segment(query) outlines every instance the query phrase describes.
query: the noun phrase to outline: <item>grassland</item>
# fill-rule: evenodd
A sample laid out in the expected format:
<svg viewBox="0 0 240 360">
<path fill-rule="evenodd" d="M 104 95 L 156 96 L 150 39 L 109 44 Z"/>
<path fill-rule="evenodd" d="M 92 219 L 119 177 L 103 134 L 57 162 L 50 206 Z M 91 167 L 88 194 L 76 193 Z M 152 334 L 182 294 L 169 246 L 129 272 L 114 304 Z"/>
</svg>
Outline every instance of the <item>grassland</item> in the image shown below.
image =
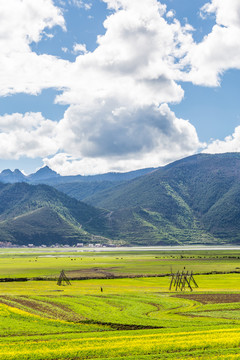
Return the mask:
<svg viewBox="0 0 240 360">
<path fill-rule="evenodd" d="M 7 277 L 11 278 L 22 277 L 32 278 L 36 277 L 55 278 L 63 268 L 68 272 L 68 276 L 72 278 L 78 278 L 97 277 L 101 278 L 108 277 L 117 277 L 162 275 L 184 270 L 192 270 L 195 274 L 199 274 L 215 272 L 227 273 L 232 272 L 240 272 L 240 250 L 198 251 L 150 251 L 134 251 L 88 252 L 71 249 L 67 250 L 61 249 L 25 249 L 8 249 L 0 250 L 0 278 Z"/>
<path fill-rule="evenodd" d="M 237 269 L 240 265 L 240 252 L 236 251 L 160 252 L 138 252 L 84 253 L 66 252 L 56 253 L 56 250 L 12 250 L 0 250 L 0 278 L 10 277 L 55 277 L 63 269 L 73 278 L 94 274 L 103 277 L 98 279 L 72 280 L 70 286 L 57 286 L 56 280 L 34 281 L 0 282 L 0 360 L 27 359 L 50 360 L 65 359 L 141 359 L 240 359 L 240 274 Z M 151 274 L 163 275 L 170 272 L 171 266 L 174 270 L 193 270 L 199 273 L 195 278 L 199 286 L 192 293 L 188 290 L 181 292 L 169 291 L 169 277 L 152 277 Z M 125 278 L 104 278 L 110 273 L 116 276 L 121 275 Z M 145 274 L 149 277 L 126 278 L 126 276 L 139 276 Z"/>
</svg>

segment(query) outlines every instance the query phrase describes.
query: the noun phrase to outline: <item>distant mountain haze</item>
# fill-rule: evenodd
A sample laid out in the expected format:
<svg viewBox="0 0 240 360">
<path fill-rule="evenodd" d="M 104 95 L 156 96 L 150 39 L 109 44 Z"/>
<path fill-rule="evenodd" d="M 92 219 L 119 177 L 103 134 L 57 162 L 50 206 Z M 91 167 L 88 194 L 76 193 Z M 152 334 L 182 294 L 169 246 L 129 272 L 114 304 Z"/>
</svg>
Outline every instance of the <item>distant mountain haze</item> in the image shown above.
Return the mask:
<svg viewBox="0 0 240 360">
<path fill-rule="evenodd" d="M 20 170 L 16 169 L 12 171 L 8 169 L 3 170 L 0 174 L 0 182 L 11 183 L 22 182 L 22 181 L 30 183 L 50 183 L 52 184 L 80 181 L 82 182 L 99 181 L 120 181 L 129 180 L 134 178 L 146 174 L 156 169 L 152 168 L 142 169 L 123 173 L 117 172 L 112 172 L 104 174 L 90 175 L 83 176 L 83 175 L 62 176 L 57 173 L 53 170 L 46 166 L 33 173 L 29 175 L 24 175 Z"/>
<path fill-rule="evenodd" d="M 87 197 L 91 196 L 98 192 L 124 182 L 143 175 L 156 169 L 152 168 L 142 169 L 124 173 L 113 172 L 104 174 L 83 176 L 82 175 L 68 176 L 61 176 L 47 166 L 46 166 L 36 171 L 38 172 L 26 176 L 18 169 L 12 171 L 8 169 L 4 170 L 0 173 L 0 182 L 7 183 L 25 182 L 31 184 L 47 184 L 53 186 L 59 190 L 79 200 L 83 200 Z"/>
</svg>

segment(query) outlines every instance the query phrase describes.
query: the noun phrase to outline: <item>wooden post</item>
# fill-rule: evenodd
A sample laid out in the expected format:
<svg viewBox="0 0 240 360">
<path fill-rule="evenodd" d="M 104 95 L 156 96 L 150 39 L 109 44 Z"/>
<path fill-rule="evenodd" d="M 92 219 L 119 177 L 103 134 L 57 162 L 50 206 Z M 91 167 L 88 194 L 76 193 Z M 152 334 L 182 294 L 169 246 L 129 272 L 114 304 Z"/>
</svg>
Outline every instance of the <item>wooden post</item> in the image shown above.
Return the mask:
<svg viewBox="0 0 240 360">
<path fill-rule="evenodd" d="M 191 272 L 190 281 L 194 281 L 193 282 L 196 288 L 197 287 L 198 289 L 198 286 L 194 278 L 193 277 L 193 272 Z"/>
<path fill-rule="evenodd" d="M 182 271 L 182 273 L 179 272 L 179 271 L 175 274 L 171 274 L 171 279 L 169 289 L 170 290 L 174 287 L 176 292 L 179 288 L 181 291 L 185 290 L 186 284 L 191 291 L 193 291 L 193 289 L 191 285 L 191 281 L 193 283 L 195 287 L 199 287 L 198 286 L 193 276 L 193 272 L 191 270 L 191 273 Z"/>
<path fill-rule="evenodd" d="M 174 278 L 174 274 L 170 275 L 172 276 L 169 288 L 170 291 L 171 289 Z"/>
<path fill-rule="evenodd" d="M 69 280 L 65 274 L 64 270 L 62 270 L 58 279 L 57 285 L 60 286 L 65 282 L 67 285 L 71 285 L 70 281 Z"/>
</svg>

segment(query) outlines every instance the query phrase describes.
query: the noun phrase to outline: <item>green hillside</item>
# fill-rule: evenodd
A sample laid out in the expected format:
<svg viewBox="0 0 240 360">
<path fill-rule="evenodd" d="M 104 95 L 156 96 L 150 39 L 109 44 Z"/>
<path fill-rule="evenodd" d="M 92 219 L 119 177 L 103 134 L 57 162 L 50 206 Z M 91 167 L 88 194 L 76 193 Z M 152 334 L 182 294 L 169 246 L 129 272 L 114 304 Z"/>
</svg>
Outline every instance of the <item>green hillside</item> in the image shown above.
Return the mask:
<svg viewBox="0 0 240 360">
<path fill-rule="evenodd" d="M 92 234 L 97 235 L 103 235 L 107 234 L 107 211 L 100 210 L 69 197 L 53 188 L 46 185 L 39 185 L 35 186 L 24 183 L 18 183 L 14 184 L 0 184 L 0 235 L 1 241 L 9 241 L 21 245 L 31 243 L 38 245 L 44 244 L 49 245 L 55 243 L 67 244 L 72 245 L 78 242 L 91 242 L 93 238 Z"/>
<path fill-rule="evenodd" d="M 240 242 L 240 187 L 239 183 L 240 173 L 240 154 L 236 153 L 214 155 L 204 154 L 195 155 L 173 163 L 151 173 L 114 188 L 106 190 L 85 200 L 90 204 L 107 209 L 112 211 L 112 221 L 115 225 L 115 234 L 135 243 L 173 244 L 182 243 L 225 243 Z"/>
<path fill-rule="evenodd" d="M 79 181 L 77 182 L 70 182 L 53 185 L 56 189 L 78 200 L 84 200 L 84 199 L 94 195 L 102 191 L 113 187 L 116 186 L 122 182 L 118 181 L 93 181 L 89 182 Z"/>
</svg>

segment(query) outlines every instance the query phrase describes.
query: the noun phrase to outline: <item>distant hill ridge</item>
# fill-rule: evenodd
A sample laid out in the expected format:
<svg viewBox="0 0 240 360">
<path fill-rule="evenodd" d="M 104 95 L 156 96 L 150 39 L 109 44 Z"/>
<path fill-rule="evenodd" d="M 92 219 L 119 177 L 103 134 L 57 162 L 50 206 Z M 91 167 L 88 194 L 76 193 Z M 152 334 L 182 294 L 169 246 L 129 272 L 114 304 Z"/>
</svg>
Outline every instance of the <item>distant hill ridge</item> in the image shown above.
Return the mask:
<svg viewBox="0 0 240 360">
<path fill-rule="evenodd" d="M 55 187 L 62 188 L 64 192 L 68 192 L 71 197 L 47 185 L 32 185 L 22 182 L 10 184 L 0 183 L 0 241 L 9 241 L 19 245 L 29 243 L 50 245 L 57 242 L 71 245 L 80 242 L 93 242 L 112 243 L 130 245 L 169 245 L 192 244 L 240 244 L 240 153 L 228 153 L 215 155 L 199 154 L 186 158 L 128 180 L 114 181 L 109 180 L 55 184 Z M 44 180 L 45 174 L 51 174 L 51 170 L 42 168 L 40 174 Z M 4 171 L 3 176 L 11 175 L 8 171 Z M 84 198 L 84 202 L 78 201 L 79 198 Z M 53 179 L 60 177 L 53 174 Z M 19 175 L 17 171 L 11 176 Z"/>
<path fill-rule="evenodd" d="M 141 176 L 156 169 L 154 168 L 150 168 L 137 170 L 123 173 L 117 172 L 111 172 L 103 174 L 91 175 L 82 175 L 62 176 L 47 166 L 45 166 L 34 173 L 29 175 L 25 175 L 18 169 L 12 170 L 8 169 L 3 170 L 0 174 L 0 182 L 9 183 L 26 182 L 31 184 L 44 183 L 51 185 L 73 182 L 84 182 L 107 181 L 121 181 L 130 180 L 136 177 Z"/>
<path fill-rule="evenodd" d="M 47 165 L 34 173 L 27 176 L 23 174 L 20 170 L 16 169 L 13 172 L 9 169 L 3 170 L 0 174 L 0 182 L 7 183 L 12 183 L 25 182 L 29 184 L 46 184 L 50 185 L 72 197 L 76 198 L 78 200 L 83 200 L 87 197 L 91 196 L 101 191 L 137 177 L 138 177 L 155 170 L 154 168 L 141 169 L 124 173 L 110 172 L 111 173 L 85 176 L 81 175 L 69 176 L 62 176 L 48 167 Z"/>
</svg>

